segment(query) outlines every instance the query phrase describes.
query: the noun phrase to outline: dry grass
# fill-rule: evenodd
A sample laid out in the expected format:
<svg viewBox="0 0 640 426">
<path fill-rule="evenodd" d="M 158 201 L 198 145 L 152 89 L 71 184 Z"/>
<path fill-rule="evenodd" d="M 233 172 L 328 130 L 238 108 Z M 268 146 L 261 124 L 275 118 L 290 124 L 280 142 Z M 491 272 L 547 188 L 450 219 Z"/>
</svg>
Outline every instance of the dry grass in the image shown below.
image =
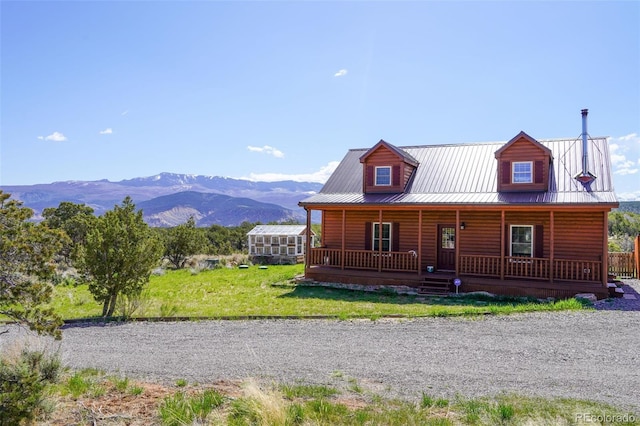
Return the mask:
<svg viewBox="0 0 640 426">
<path fill-rule="evenodd" d="M 563 399 L 549 399 L 502 394 L 492 398 L 477 398 L 469 399 L 459 396 L 449 400 L 422 395 L 422 401 L 414 402 L 383 398 L 363 384 L 361 392 L 339 391 L 333 387 L 306 384 L 280 385 L 255 380 L 241 381 L 222 381 L 210 384 L 190 384 L 182 386 L 137 381 L 126 379 L 126 388 L 122 386 L 123 381 L 96 371 L 85 370 L 80 372 L 66 372 L 67 377 L 50 390 L 48 410 L 40 414 L 39 425 L 96 425 L 137 426 L 187 423 L 163 421 L 159 414 L 161 405 L 181 392 L 188 398 L 197 396 L 208 390 L 214 390 L 223 396 L 224 402 L 207 415 L 205 419 L 187 424 L 280 426 L 289 424 L 312 425 L 443 425 L 546 424 L 552 425 L 587 424 L 579 420 L 578 413 L 590 413 L 603 416 L 634 416 L 607 405 L 586 401 Z M 83 395 L 74 397 L 65 391 L 64 381 L 77 374 L 93 381 L 102 391 L 95 396 L 90 389 Z M 637 417 L 631 417 L 634 421 L 619 423 L 629 425 L 636 424 Z"/>
</svg>

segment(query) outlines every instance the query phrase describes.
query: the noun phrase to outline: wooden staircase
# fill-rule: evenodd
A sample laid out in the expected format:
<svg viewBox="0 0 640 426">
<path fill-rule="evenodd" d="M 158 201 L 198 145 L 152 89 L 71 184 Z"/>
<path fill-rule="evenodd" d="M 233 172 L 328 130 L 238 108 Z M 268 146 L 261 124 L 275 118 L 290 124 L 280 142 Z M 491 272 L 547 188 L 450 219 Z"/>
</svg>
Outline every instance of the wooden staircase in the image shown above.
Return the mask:
<svg viewBox="0 0 640 426">
<path fill-rule="evenodd" d="M 452 283 L 452 278 L 446 277 L 436 277 L 432 277 L 424 278 L 417 288 L 418 294 L 425 295 L 440 295 L 440 296 L 449 294 Z"/>
<path fill-rule="evenodd" d="M 616 279 L 610 280 L 612 279 L 610 279 L 607 285 L 609 294 L 609 297 L 617 298 L 621 298 L 624 297 L 624 289 L 617 285 L 621 282 Z"/>
</svg>

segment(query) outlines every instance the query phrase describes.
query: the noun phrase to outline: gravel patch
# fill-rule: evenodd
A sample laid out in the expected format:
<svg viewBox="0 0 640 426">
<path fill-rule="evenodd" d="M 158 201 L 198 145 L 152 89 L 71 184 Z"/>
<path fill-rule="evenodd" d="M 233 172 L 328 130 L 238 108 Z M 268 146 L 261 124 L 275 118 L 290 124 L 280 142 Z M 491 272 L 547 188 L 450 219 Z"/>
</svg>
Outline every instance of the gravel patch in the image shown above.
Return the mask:
<svg viewBox="0 0 640 426">
<path fill-rule="evenodd" d="M 437 318 L 402 320 L 275 320 L 176 322 L 147 322 L 69 327 L 63 331 L 63 341 L 40 340 L 60 351 L 64 363 L 73 368 L 92 367 L 141 379 L 172 383 L 179 379 L 202 383 L 253 378 L 269 381 L 288 382 L 301 381 L 347 388 L 355 381 L 366 391 L 385 396 L 418 399 L 423 391 L 437 397 L 496 395 L 502 392 L 515 392 L 527 395 L 580 398 L 601 401 L 640 413 L 640 311 L 636 309 L 522 314 L 476 318 Z M 0 336 L 0 348 L 9 346 L 22 332 L 10 326 L 10 333 Z"/>
<path fill-rule="evenodd" d="M 623 285 L 622 288 L 624 291 L 624 296 L 620 298 L 613 298 L 601 300 L 595 303 L 594 307 L 599 310 L 612 310 L 635 311 L 640 311 L 640 280 L 636 279 L 626 279 L 622 281 Z"/>
</svg>

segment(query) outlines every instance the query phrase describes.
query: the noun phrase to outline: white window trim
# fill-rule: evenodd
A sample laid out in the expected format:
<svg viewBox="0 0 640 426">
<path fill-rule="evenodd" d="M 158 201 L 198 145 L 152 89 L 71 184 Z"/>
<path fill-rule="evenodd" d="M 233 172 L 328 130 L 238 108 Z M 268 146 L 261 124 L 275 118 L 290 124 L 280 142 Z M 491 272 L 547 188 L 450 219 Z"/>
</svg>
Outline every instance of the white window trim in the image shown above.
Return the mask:
<svg viewBox="0 0 640 426">
<path fill-rule="evenodd" d="M 385 225 L 389 226 L 389 235 L 388 239 L 389 245 L 388 243 L 389 250 L 385 251 L 391 252 L 393 248 L 392 247 L 393 235 L 392 237 L 393 227 L 391 222 L 383 222 L 380 231 L 382 232 Z M 377 252 L 378 250 L 375 248 L 378 240 L 375 235 L 376 226 L 378 226 L 381 224 L 378 222 L 373 222 L 372 225 L 372 244 L 371 246 L 373 251 Z M 388 238 L 382 238 L 383 243 Z M 386 250 L 381 250 L 384 251 Z"/>
<path fill-rule="evenodd" d="M 533 162 L 531 161 L 518 161 L 516 162 L 512 162 L 511 181 L 512 183 L 517 184 L 528 184 L 533 183 Z M 516 170 L 516 165 L 520 165 L 523 164 L 528 164 L 529 166 L 529 178 L 531 178 L 527 181 L 516 181 L 515 177 L 516 173 L 515 168 Z"/>
<path fill-rule="evenodd" d="M 509 257 L 513 257 L 513 227 L 524 228 L 531 228 L 531 240 L 530 244 L 531 250 L 530 258 L 534 258 L 534 249 L 535 251 L 534 243 L 535 239 L 534 232 L 534 225 L 519 225 L 515 224 L 509 226 Z"/>
<path fill-rule="evenodd" d="M 392 184 L 392 167 L 390 166 L 376 166 L 375 169 L 375 186 L 391 186 Z M 389 182 L 387 183 L 379 183 L 378 180 L 378 170 L 382 170 L 383 169 L 387 169 L 389 172 Z"/>
</svg>

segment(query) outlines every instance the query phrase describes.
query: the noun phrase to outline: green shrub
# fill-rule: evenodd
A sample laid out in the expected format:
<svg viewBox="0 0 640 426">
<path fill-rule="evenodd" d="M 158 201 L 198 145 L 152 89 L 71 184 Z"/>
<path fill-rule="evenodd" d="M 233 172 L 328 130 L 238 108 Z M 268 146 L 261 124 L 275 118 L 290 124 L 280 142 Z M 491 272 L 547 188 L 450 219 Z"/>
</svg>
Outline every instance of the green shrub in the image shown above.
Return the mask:
<svg viewBox="0 0 640 426">
<path fill-rule="evenodd" d="M 166 303 L 162 303 L 160 307 L 160 317 L 166 318 L 167 317 L 172 317 L 176 316 L 178 309 L 175 305 L 168 304 Z"/>
<path fill-rule="evenodd" d="M 188 403 L 186 401 L 184 393 L 180 392 L 172 396 L 165 398 L 163 402 L 159 407 L 159 413 L 163 425 L 174 426 L 186 425 L 191 424 L 193 420 L 193 416 L 188 407 Z"/>
<path fill-rule="evenodd" d="M 286 398 L 291 400 L 295 398 L 324 398 L 333 396 L 339 393 L 338 389 L 322 385 L 303 384 L 289 385 L 287 384 L 279 387 L 284 396 Z"/>
<path fill-rule="evenodd" d="M 90 382 L 79 372 L 77 372 L 67 380 L 67 387 L 74 399 L 76 399 L 87 392 L 90 386 Z"/>
<path fill-rule="evenodd" d="M 23 420 L 32 421 L 38 411 L 43 409 L 44 403 L 44 391 L 47 385 L 56 381 L 59 374 L 61 365 L 58 357 L 54 355 L 47 355 L 43 352 L 26 350 L 25 348 L 17 359 L 12 360 L 3 356 L 0 360 L 0 426 L 20 424 Z"/>
<path fill-rule="evenodd" d="M 222 405 L 224 401 L 224 396 L 214 389 L 210 389 L 191 396 L 186 396 L 183 392 L 179 392 L 172 396 L 165 398 L 163 402 L 159 407 L 159 412 L 162 424 L 171 426 L 177 425 L 206 424 L 206 419 L 212 411 Z"/>
</svg>

